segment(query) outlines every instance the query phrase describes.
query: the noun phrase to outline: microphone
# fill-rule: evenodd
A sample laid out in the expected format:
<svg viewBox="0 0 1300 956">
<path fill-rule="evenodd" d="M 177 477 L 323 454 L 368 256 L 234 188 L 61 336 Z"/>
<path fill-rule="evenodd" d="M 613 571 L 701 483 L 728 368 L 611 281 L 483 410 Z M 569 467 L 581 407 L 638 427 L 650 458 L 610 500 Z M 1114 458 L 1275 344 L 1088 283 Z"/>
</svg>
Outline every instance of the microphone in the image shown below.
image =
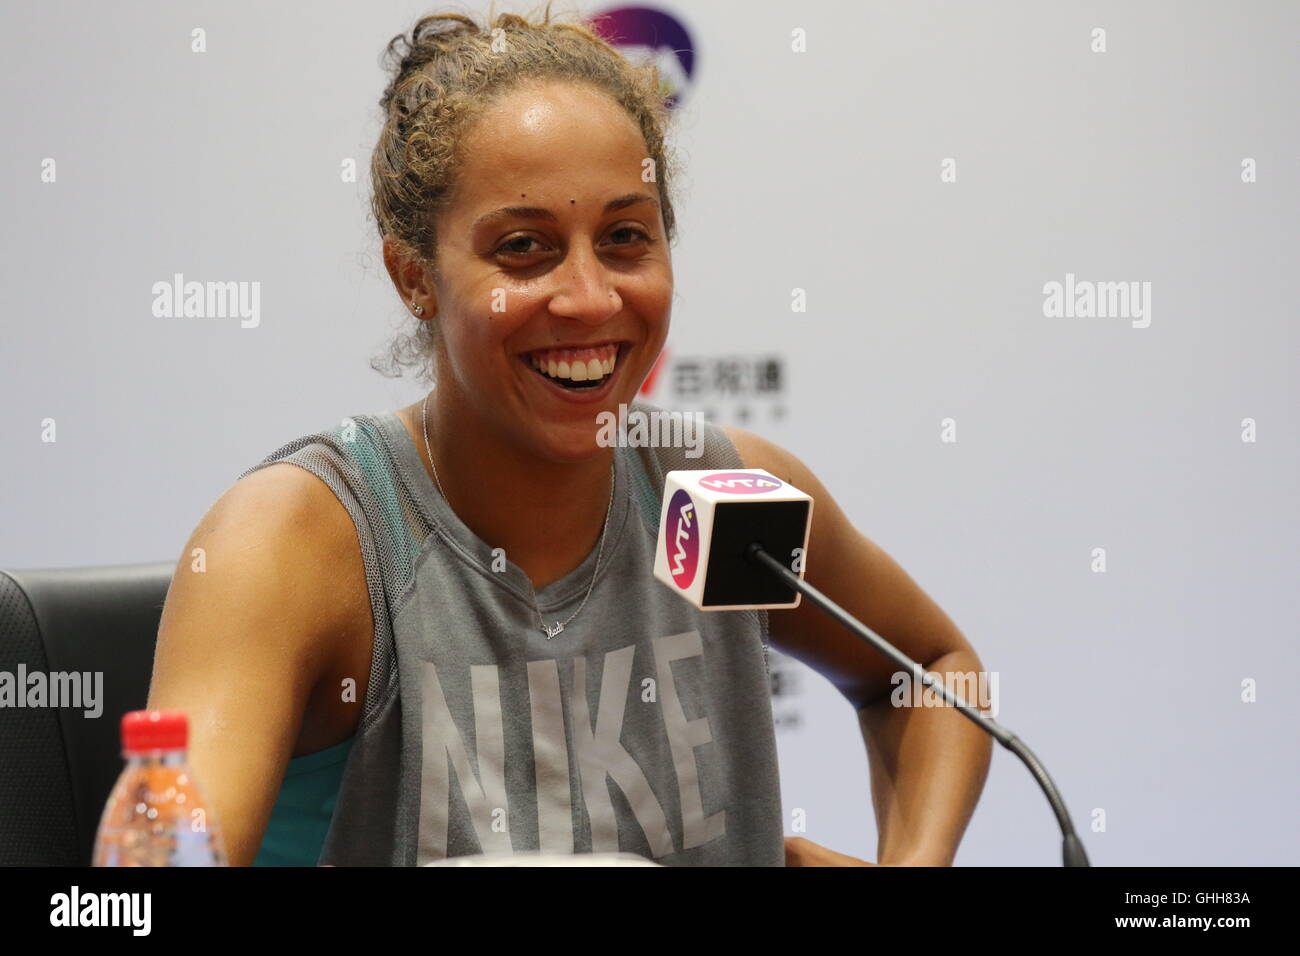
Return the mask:
<svg viewBox="0 0 1300 956">
<path fill-rule="evenodd" d="M 1042 763 L 1016 735 L 948 689 L 939 677 L 925 669 L 804 580 L 804 567 L 814 499 L 763 469 L 745 469 L 736 471 L 676 470 L 666 474 L 654 570 L 655 577 L 702 611 L 797 608 L 803 596 L 943 699 L 1017 756 L 1026 765 L 1049 801 L 1062 833 L 1064 866 L 1085 867 L 1090 865 L 1059 791 Z"/>
<path fill-rule="evenodd" d="M 762 540 L 773 553 L 788 557 L 801 570 L 811 524 L 812 498 L 760 468 L 737 471 L 670 471 L 666 477 L 653 575 L 703 611 L 797 607 L 801 594 L 779 579 L 757 574 L 744 549 L 754 540 Z"/>
</svg>

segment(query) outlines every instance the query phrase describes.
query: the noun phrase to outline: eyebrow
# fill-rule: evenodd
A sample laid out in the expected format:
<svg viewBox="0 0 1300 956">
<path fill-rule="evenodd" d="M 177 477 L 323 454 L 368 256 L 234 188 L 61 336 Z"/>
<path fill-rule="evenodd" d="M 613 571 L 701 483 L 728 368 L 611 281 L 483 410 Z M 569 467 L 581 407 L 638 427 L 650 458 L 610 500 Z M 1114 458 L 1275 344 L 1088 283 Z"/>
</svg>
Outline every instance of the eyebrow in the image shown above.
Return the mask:
<svg viewBox="0 0 1300 956">
<path fill-rule="evenodd" d="M 474 222 L 474 228 L 503 219 L 514 218 L 536 219 L 554 222 L 558 219 L 552 211 L 541 207 L 523 206 L 512 206 L 497 209 L 482 216 Z M 629 193 L 611 200 L 605 205 L 604 213 L 616 211 L 641 202 L 647 202 L 658 208 L 660 203 L 651 195 L 640 193 Z"/>
</svg>

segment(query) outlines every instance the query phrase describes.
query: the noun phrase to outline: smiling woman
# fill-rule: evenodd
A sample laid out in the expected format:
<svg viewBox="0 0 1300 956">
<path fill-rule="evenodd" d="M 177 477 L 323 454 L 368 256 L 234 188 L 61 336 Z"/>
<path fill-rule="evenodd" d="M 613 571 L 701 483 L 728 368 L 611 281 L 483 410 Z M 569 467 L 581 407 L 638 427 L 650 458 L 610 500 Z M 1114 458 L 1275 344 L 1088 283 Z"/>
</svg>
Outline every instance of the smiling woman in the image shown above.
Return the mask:
<svg viewBox="0 0 1300 956">
<path fill-rule="evenodd" d="M 414 364 L 437 384 L 417 402 L 396 411 L 348 416 L 339 426 L 292 440 L 244 473 L 207 515 L 187 544 L 164 610 L 149 706 L 190 712 L 191 753 L 237 862 L 311 862 L 408 865 L 479 853 L 633 852 L 670 865 L 760 865 L 856 861 L 802 840 L 785 843 L 765 652 L 770 623 L 767 611 L 698 612 L 652 577 L 664 474 L 678 468 L 766 468 L 819 497 L 810 550 L 827 558 L 807 579 L 921 660 L 979 668 L 961 634 L 905 575 L 855 530 L 797 458 L 753 435 L 708 426 L 689 445 L 610 443 L 600 422 L 650 408 L 635 400 L 668 335 L 673 289 L 667 110 L 653 66 L 635 66 L 581 24 L 552 22 L 548 10 L 535 20 L 507 14 L 481 25 L 460 13 L 426 17 L 389 45 L 393 77 L 381 100 L 386 117 L 372 161 L 373 205 L 387 270 L 415 325 L 394 347 L 393 362 Z M 896 861 L 950 861 L 987 766 L 988 741 L 961 718 L 897 717 L 873 709 L 889 690 L 888 672 L 853 643 L 813 620 L 774 611 L 770 637 L 828 674 L 859 709 L 871 749 L 884 856 Z M 205 574 L 188 573 L 193 548 L 209 555 Z"/>
<path fill-rule="evenodd" d="M 424 223 L 390 223 L 384 237 L 385 263 L 404 299 L 418 307 L 439 385 L 430 413 L 434 460 L 441 461 L 453 445 L 462 459 L 468 445 L 493 459 L 526 456 L 564 467 L 542 469 L 539 479 L 569 489 L 575 480 L 593 490 L 607 485 L 608 461 L 594 458 L 594 412 L 614 398 L 630 402 L 661 349 L 668 330 L 672 291 L 672 267 L 662 209 L 670 207 L 661 182 L 649 192 L 641 179 L 648 148 L 640 127 L 607 92 L 586 79 L 522 78 L 509 69 L 502 89 L 478 96 L 472 122 L 457 136 L 461 146 L 454 184 L 438 202 L 430 249 L 412 251 Z M 571 518 L 581 529 L 599 518 L 570 497 Z M 494 449 L 482 440 L 483 425 L 507 440 Z M 473 475 L 489 463 L 470 459 L 460 473 Z M 610 69 L 632 70 L 623 60 L 610 60 Z"/>
</svg>

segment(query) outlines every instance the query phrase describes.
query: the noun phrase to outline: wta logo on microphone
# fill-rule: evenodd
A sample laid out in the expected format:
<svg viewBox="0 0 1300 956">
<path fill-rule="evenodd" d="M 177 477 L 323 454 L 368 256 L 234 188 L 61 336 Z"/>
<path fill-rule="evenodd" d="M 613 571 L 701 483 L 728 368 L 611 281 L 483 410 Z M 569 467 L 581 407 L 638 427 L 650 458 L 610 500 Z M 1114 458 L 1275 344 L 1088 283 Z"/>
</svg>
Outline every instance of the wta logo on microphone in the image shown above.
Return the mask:
<svg viewBox="0 0 1300 956">
<path fill-rule="evenodd" d="M 655 577 L 697 608 L 708 611 L 797 607 L 801 596 L 786 583 L 759 567 L 749 555 L 750 545 L 757 544 L 783 562 L 789 559 L 792 573 L 802 576 L 812 509 L 812 498 L 764 469 L 735 469 L 727 471 L 676 469 L 665 474 L 654 566 Z"/>
<path fill-rule="evenodd" d="M 694 503 L 686 490 L 677 490 L 671 499 L 667 514 L 670 526 L 664 537 L 665 557 L 669 574 L 674 585 L 683 590 L 687 590 L 695 579 L 699 558 L 699 541 L 698 522 Z"/>
<path fill-rule="evenodd" d="M 724 472 L 707 475 L 699 480 L 699 486 L 708 490 L 726 494 L 760 494 L 775 491 L 783 487 L 783 482 L 776 478 L 751 472 Z"/>
</svg>

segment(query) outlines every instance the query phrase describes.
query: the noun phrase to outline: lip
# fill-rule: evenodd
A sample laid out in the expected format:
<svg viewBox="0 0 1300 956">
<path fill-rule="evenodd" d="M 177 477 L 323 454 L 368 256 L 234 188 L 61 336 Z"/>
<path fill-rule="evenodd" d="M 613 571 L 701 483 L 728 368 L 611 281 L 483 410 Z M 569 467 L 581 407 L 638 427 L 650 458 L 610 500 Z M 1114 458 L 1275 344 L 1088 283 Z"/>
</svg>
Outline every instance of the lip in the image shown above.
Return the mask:
<svg viewBox="0 0 1300 956">
<path fill-rule="evenodd" d="M 585 348 L 613 344 L 618 346 L 617 357 L 614 371 L 597 388 L 569 389 L 555 383 L 548 377 L 541 374 L 532 365 L 530 359 L 531 352 L 519 353 L 518 358 L 524 369 L 526 377 L 532 380 L 547 394 L 572 404 L 587 405 L 598 403 L 604 400 L 614 389 L 616 381 L 620 381 L 625 362 L 632 349 L 632 344 L 624 340 L 607 340 L 602 342 L 579 345 L 547 346 L 547 348 Z"/>
</svg>

